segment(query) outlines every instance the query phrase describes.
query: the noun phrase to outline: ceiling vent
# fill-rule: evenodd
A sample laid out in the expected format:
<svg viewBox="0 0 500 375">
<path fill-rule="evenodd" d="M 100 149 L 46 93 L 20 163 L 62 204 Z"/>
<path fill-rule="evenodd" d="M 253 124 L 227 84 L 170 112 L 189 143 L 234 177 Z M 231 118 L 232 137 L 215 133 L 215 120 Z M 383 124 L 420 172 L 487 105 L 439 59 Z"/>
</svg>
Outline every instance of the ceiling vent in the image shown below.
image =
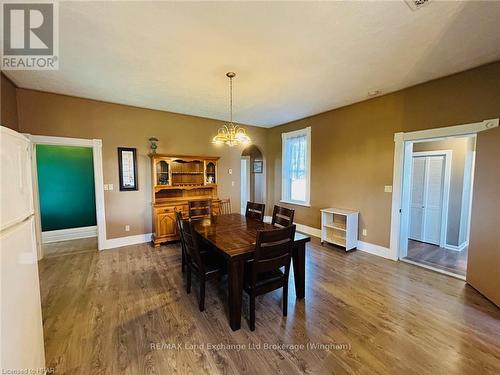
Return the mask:
<svg viewBox="0 0 500 375">
<path fill-rule="evenodd" d="M 421 8 L 426 5 L 431 1 L 429 0 L 404 0 L 406 4 L 410 7 L 411 10 L 415 11 Z"/>
</svg>

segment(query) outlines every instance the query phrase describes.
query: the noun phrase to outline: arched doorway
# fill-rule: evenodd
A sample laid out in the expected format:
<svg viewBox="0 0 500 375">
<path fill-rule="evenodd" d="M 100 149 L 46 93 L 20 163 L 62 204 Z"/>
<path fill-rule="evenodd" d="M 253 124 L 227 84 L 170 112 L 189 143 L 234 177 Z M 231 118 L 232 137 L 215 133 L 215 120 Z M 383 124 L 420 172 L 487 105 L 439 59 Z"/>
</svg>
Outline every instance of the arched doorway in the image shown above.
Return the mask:
<svg viewBox="0 0 500 375">
<path fill-rule="evenodd" d="M 241 212 L 244 213 L 246 206 L 246 202 L 249 201 L 261 203 L 265 203 L 265 188 L 264 159 L 262 153 L 258 147 L 254 145 L 250 145 L 243 150 L 241 156 Z"/>
</svg>

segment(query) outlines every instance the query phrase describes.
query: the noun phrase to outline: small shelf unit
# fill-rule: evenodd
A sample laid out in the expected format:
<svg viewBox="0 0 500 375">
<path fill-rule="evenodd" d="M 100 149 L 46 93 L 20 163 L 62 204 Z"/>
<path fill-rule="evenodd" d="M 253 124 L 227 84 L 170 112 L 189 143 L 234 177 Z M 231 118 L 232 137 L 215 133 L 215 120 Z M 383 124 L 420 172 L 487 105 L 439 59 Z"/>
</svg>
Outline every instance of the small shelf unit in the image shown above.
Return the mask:
<svg viewBox="0 0 500 375">
<path fill-rule="evenodd" d="M 348 251 L 357 247 L 358 235 L 358 218 L 359 212 L 356 211 L 338 208 L 326 208 L 321 210 L 321 243 L 327 242 L 339 246 L 343 247 Z"/>
</svg>

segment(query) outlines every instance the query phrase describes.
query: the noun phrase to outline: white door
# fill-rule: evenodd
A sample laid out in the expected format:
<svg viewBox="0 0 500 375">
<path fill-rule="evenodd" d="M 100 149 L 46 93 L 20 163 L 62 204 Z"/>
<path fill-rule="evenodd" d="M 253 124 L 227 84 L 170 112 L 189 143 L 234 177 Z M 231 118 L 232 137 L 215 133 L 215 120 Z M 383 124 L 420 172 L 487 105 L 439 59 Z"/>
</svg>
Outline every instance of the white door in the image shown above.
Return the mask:
<svg viewBox="0 0 500 375">
<path fill-rule="evenodd" d="M 241 188 L 240 211 L 243 216 L 246 210 L 246 205 L 250 198 L 250 157 L 242 157 L 241 162 Z"/>
<path fill-rule="evenodd" d="M 433 244 L 440 245 L 441 239 L 441 231 L 443 204 L 445 155 L 434 155 L 432 156 L 423 156 L 413 157 L 413 171 L 411 187 L 410 228 L 409 238 Z"/>
</svg>

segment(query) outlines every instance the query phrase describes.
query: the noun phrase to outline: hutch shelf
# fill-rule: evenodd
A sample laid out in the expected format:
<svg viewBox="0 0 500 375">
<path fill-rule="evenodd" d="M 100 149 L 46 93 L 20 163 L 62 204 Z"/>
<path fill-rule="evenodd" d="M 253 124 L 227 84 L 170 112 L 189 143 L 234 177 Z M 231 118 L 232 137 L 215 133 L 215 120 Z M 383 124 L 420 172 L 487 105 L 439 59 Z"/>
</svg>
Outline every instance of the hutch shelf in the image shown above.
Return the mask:
<svg viewBox="0 0 500 375">
<path fill-rule="evenodd" d="M 321 244 L 326 242 L 343 247 L 348 251 L 357 247 L 358 235 L 358 218 L 359 212 L 355 211 L 337 208 L 328 208 L 324 209 L 321 209 Z"/>
<path fill-rule="evenodd" d="M 212 214 L 220 214 L 220 201 L 217 194 L 217 167 L 218 157 L 194 156 L 184 156 L 164 154 L 150 154 L 152 173 L 153 239 L 154 246 L 158 246 L 164 242 L 178 240 L 175 211 L 181 211 L 184 217 L 188 217 L 188 201 L 200 199 L 212 199 Z"/>
</svg>

